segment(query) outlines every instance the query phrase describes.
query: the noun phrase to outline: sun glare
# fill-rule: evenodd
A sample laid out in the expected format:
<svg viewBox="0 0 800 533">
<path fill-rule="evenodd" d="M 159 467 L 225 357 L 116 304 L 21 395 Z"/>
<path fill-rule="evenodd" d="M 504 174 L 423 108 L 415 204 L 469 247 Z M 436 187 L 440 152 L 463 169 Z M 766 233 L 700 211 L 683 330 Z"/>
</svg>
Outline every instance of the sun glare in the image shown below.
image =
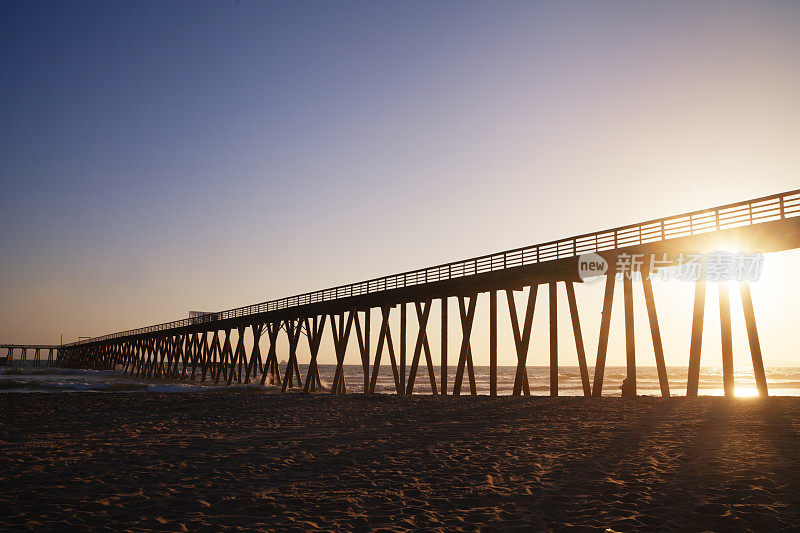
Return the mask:
<svg viewBox="0 0 800 533">
<path fill-rule="evenodd" d="M 734 390 L 735 397 L 740 398 L 745 398 L 754 397 L 758 396 L 758 392 L 756 388 L 750 387 L 736 387 Z"/>
</svg>

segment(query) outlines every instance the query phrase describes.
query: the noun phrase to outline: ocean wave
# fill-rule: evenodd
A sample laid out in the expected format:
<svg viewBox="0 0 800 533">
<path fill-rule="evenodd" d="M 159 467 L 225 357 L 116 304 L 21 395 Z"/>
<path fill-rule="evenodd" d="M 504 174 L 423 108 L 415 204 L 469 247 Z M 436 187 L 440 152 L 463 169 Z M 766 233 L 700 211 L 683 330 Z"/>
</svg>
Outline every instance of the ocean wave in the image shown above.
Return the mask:
<svg viewBox="0 0 800 533">
<path fill-rule="evenodd" d="M 146 384 L 130 383 L 98 383 L 94 384 L 76 383 L 69 383 L 35 380 L 2 380 L 0 383 L 0 390 L 5 391 L 27 391 L 50 392 L 66 392 L 71 391 L 94 392 L 125 392 L 146 391 L 148 386 Z"/>
<path fill-rule="evenodd" d="M 249 384 L 234 384 L 230 387 L 224 382 L 219 383 L 172 379 L 142 378 L 124 374 L 119 370 L 106 370 L 102 371 L 45 367 L 0 367 L 0 393 L 33 392 L 51 393 L 66 392 L 123 393 L 145 392 L 160 393 L 175 393 L 248 390 L 274 394 L 283 388 L 279 385 L 261 384 L 259 379 Z M 766 371 L 770 391 L 796 391 L 800 395 L 800 368 L 777 367 Z M 565 396 L 580 395 L 583 389 L 578 368 L 574 367 L 559 371 L 559 392 Z M 639 391 L 646 394 L 657 394 L 660 387 L 656 368 L 641 367 L 636 370 Z M 549 394 L 549 369 L 545 367 L 527 367 L 531 393 Z M 610 394 L 619 394 L 620 384 L 627 374 L 623 367 L 606 367 L 604 390 Z M 702 367 L 699 385 L 703 393 L 722 388 L 721 375 L 712 367 Z M 516 369 L 512 367 L 500 367 L 497 378 L 497 393 L 506 396 L 512 392 Z M 348 393 L 363 393 L 363 376 L 361 366 L 344 367 Z M 668 373 L 672 394 L 680 394 L 686 383 L 685 369 L 677 368 Z M 385 372 L 378 376 L 375 393 L 394 394 L 396 390 L 391 372 Z M 322 387 L 317 389 L 317 393 L 329 393 L 336 365 L 320 365 Z M 475 377 L 479 394 L 489 394 L 489 367 L 476 367 Z M 431 395 L 430 383 L 426 374 L 422 368 L 417 376 L 414 394 Z M 735 377 L 737 388 L 754 387 L 752 370 L 738 369 Z M 461 395 L 469 394 L 469 381 L 465 372 L 462 383 Z M 448 374 L 448 391 L 452 391 L 455 371 Z M 302 388 L 293 388 L 292 392 L 300 392 Z M 437 386 L 441 377 L 437 372 Z M 594 373 L 590 368 L 590 380 Z"/>
</svg>

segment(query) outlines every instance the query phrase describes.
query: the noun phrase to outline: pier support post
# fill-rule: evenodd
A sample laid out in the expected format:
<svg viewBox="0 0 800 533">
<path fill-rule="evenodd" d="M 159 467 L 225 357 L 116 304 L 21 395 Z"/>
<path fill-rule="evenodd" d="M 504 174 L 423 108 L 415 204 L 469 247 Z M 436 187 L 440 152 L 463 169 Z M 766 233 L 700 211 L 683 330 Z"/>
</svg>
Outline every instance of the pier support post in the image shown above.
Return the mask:
<svg viewBox="0 0 800 533">
<path fill-rule="evenodd" d="M 364 316 L 364 327 L 362 332 L 361 323 L 357 311 L 355 314 L 355 319 L 356 333 L 362 365 L 363 381 L 363 393 L 368 393 L 370 380 L 369 369 L 370 341 L 370 322 L 371 310 L 366 308 Z"/>
<path fill-rule="evenodd" d="M 433 365 L 427 335 L 427 325 L 431 307 L 432 300 L 427 300 L 423 302 L 415 302 L 415 306 L 419 328 L 411 363 L 406 390 L 406 395 L 412 395 L 416 376 L 421 355 L 424 349 L 427 366 L 432 389 L 432 393 L 434 396 L 438 393 L 435 380 L 435 375 L 433 371 Z"/>
<path fill-rule="evenodd" d="M 149 338 L 145 340 L 145 345 L 144 347 L 146 355 L 145 364 L 142 373 L 142 377 L 152 377 L 153 367 L 155 366 L 157 354 L 156 351 L 156 342 L 157 342 L 155 338 Z"/>
<path fill-rule="evenodd" d="M 554 281 L 549 283 L 549 330 L 550 352 L 550 396 L 558 396 L 558 374 L 559 370 L 558 361 L 558 340 L 557 317 L 557 285 Z"/>
<path fill-rule="evenodd" d="M 168 353 L 170 354 L 169 361 L 165 374 L 165 378 L 173 378 L 177 377 L 177 370 L 179 367 L 181 357 L 182 343 L 183 338 L 182 335 L 174 335 L 169 337 L 167 345 Z M 109 364 L 113 358 L 113 345 L 108 346 Z"/>
<path fill-rule="evenodd" d="M 266 384 L 267 375 L 270 375 L 270 384 L 275 385 L 282 385 L 280 373 L 280 369 L 277 357 L 277 338 L 280 331 L 281 327 L 279 322 L 271 322 L 266 324 L 267 334 L 269 342 L 269 346 L 267 358 L 263 370 L 261 380 L 261 385 Z"/>
<path fill-rule="evenodd" d="M 526 363 L 531 334 L 533 316 L 538 288 L 535 284 L 529 287 L 528 299 L 526 309 L 522 331 L 520 329 L 513 289 L 506 291 L 513 336 L 518 359 L 513 390 L 512 395 L 517 396 L 523 393 L 528 397 L 530 394 Z"/>
<path fill-rule="evenodd" d="M 201 382 L 205 380 L 206 374 L 208 369 L 210 365 L 210 349 L 208 337 L 208 331 L 204 331 L 202 334 L 201 339 L 200 366 Z"/>
<path fill-rule="evenodd" d="M 187 370 L 189 365 L 193 363 L 196 351 L 197 337 L 196 333 L 191 334 L 187 332 L 184 336 L 185 341 L 183 349 L 183 357 L 182 368 L 180 374 L 181 379 L 187 379 Z"/>
<path fill-rule="evenodd" d="M 169 336 L 165 342 L 165 350 L 169 361 L 165 367 L 164 374 L 165 378 L 172 378 L 173 362 L 178 358 L 177 347 L 177 336 Z M 107 356 L 110 354 L 110 346 L 105 348 Z"/>
<path fill-rule="evenodd" d="M 195 349 L 194 350 L 196 339 L 196 334 L 188 334 L 183 335 L 185 342 L 182 343 L 182 353 L 181 357 L 182 361 L 181 370 L 179 375 L 180 379 L 185 379 L 186 377 L 188 365 L 193 358 Z M 176 375 L 177 373 L 177 366 L 176 368 Z"/>
<path fill-rule="evenodd" d="M 219 367 L 216 376 L 215 383 L 218 383 L 223 372 L 225 375 L 225 379 L 228 380 L 229 361 L 232 357 L 232 351 L 230 337 L 231 328 L 227 328 L 224 330 L 225 334 L 225 339 L 222 348 Z"/>
<path fill-rule="evenodd" d="M 642 272 L 642 282 L 648 316 L 656 363 L 657 370 L 662 397 L 670 397 L 669 387 L 662 342 L 652 287 L 652 284 L 649 272 Z"/>
<path fill-rule="evenodd" d="M 761 349 L 757 329 L 749 282 L 745 280 L 740 282 L 740 291 L 746 326 L 755 376 L 755 380 L 759 396 L 764 397 L 768 397 L 768 388 L 764 368 Z"/>
<path fill-rule="evenodd" d="M 128 374 L 129 369 L 133 363 L 133 358 L 132 345 L 129 341 L 125 341 L 122 345 L 123 356 L 124 358 L 123 376 L 129 375 Z M 48 357 L 48 366 L 51 366 L 52 350 Z"/>
<path fill-rule="evenodd" d="M 156 338 L 152 339 L 151 348 L 152 357 L 150 367 L 149 365 L 147 376 L 149 378 L 158 377 L 160 374 L 164 356 L 163 345 L 163 340 L 160 336 Z"/>
<path fill-rule="evenodd" d="M 247 362 L 247 355 L 245 350 L 244 339 L 247 329 L 247 325 L 238 328 L 238 332 L 237 351 L 239 352 L 235 359 L 234 366 L 234 370 L 237 383 L 242 384 L 242 374 Z"/>
<path fill-rule="evenodd" d="M 172 362 L 169 367 L 167 373 L 167 378 L 177 378 L 179 366 L 183 355 L 183 335 L 174 335 L 170 341 L 170 350 L 172 354 Z M 109 346 L 109 363 L 113 369 L 114 347 L 113 344 Z"/>
<path fill-rule="evenodd" d="M 447 395 L 448 367 L 448 363 L 447 359 L 448 353 L 448 298 L 444 296 L 441 300 L 441 370 L 440 381 L 441 395 L 443 396 Z"/>
<path fill-rule="evenodd" d="M 381 308 L 382 316 L 382 320 L 378 340 L 375 359 L 373 365 L 371 381 L 369 390 L 370 394 L 374 394 L 377 382 L 377 379 L 380 368 L 380 364 L 384 343 L 386 344 L 389 353 L 395 386 L 395 391 L 398 395 L 401 394 L 400 389 L 400 381 L 391 334 L 389 322 L 391 307 L 385 306 Z"/>
<path fill-rule="evenodd" d="M 204 331 L 202 338 L 202 345 L 200 365 L 200 376 L 201 382 L 206 380 L 205 379 L 206 372 L 210 370 L 212 364 L 211 359 L 212 357 L 211 350 L 213 342 L 213 334 L 209 340 L 208 335 L 211 331 Z"/>
<path fill-rule="evenodd" d="M 623 273 L 623 292 L 626 346 L 626 370 L 628 389 L 629 393 L 633 395 L 637 395 L 635 346 L 635 340 L 632 281 L 633 271 Z"/>
<path fill-rule="evenodd" d="M 331 390 L 331 394 L 346 394 L 346 387 L 343 366 L 347 345 L 353 322 L 354 315 L 357 311 L 353 310 L 346 313 L 340 313 L 339 317 L 338 332 L 334 314 L 330 314 L 331 327 L 333 334 L 334 346 L 337 359 L 337 365 Z M 345 320 L 345 314 L 348 316 Z"/>
<path fill-rule="evenodd" d="M 124 375 L 134 375 L 136 372 L 140 364 L 139 349 L 139 340 L 135 340 L 130 342 L 129 351 L 130 362 L 128 367 L 124 371 Z"/>
<path fill-rule="evenodd" d="M 213 379 L 217 371 L 219 364 L 218 360 L 221 352 L 219 337 L 219 330 L 214 330 L 211 346 L 208 356 L 208 367 L 210 371 L 212 380 Z M 205 381 L 205 369 L 204 373 L 201 381 Z"/>
<path fill-rule="evenodd" d="M 317 359 L 327 316 L 322 314 L 321 320 L 315 315 L 310 323 L 307 317 L 304 319 L 309 347 L 310 355 L 310 360 L 306 379 L 304 387 L 304 392 L 315 392 L 321 382 L 319 375 Z"/>
<path fill-rule="evenodd" d="M 297 387 L 302 387 L 303 385 L 300 375 L 297 359 L 297 348 L 302 327 L 301 320 L 299 319 L 288 319 L 284 321 L 289 339 L 289 346 L 290 354 L 286 369 L 284 373 L 284 380 L 282 386 L 282 392 L 286 391 L 288 387 L 294 387 L 294 380 L 297 379 Z"/>
<path fill-rule="evenodd" d="M 689 361 L 687 383 L 687 390 L 686 395 L 690 397 L 697 397 L 699 388 L 700 359 L 702 344 L 702 337 L 704 321 L 705 295 L 706 283 L 704 275 L 702 273 L 695 283 L 695 290 L 694 303 Z"/>
<path fill-rule="evenodd" d="M 238 335 L 236 348 L 231 357 L 231 371 L 228 377 L 227 385 L 231 385 L 235 374 L 237 378 L 237 383 L 241 383 L 241 378 L 242 362 L 245 356 L 244 341 L 244 335 L 246 330 L 246 326 L 239 326 L 237 330 Z M 238 367 L 238 373 L 237 370 L 237 365 Z"/>
<path fill-rule="evenodd" d="M 589 379 L 588 370 L 582 333 L 574 289 L 572 281 L 566 281 L 565 284 L 570 312 L 573 331 L 575 341 L 581 379 L 584 396 L 591 396 L 591 387 Z"/>
<path fill-rule="evenodd" d="M 172 358 L 172 346 L 171 348 L 172 337 L 160 337 L 159 342 L 159 362 L 157 368 L 156 377 L 165 377 L 168 371 L 167 364 L 171 364 Z"/>
<path fill-rule="evenodd" d="M 197 368 L 198 364 L 203 365 L 204 350 L 208 347 L 206 346 L 207 338 L 207 332 L 203 332 L 202 334 L 194 333 L 193 336 L 193 342 L 192 365 L 191 373 L 189 379 L 193 381 L 196 379 Z"/>
<path fill-rule="evenodd" d="M 610 326 L 611 315 L 616 277 L 614 272 L 609 271 L 606 276 L 606 280 L 598 344 L 597 356 L 594 374 L 594 381 L 592 389 L 593 398 L 602 396 L 602 392 Z"/>
<path fill-rule="evenodd" d="M 151 337 L 145 340 L 144 348 L 146 356 L 145 360 L 145 364 L 142 373 L 142 377 L 148 377 L 152 376 L 152 370 L 155 365 L 156 357 L 156 339 Z"/>
<path fill-rule="evenodd" d="M 161 351 L 162 349 L 161 363 L 159 367 L 159 377 L 166 379 L 170 377 L 175 349 L 174 350 L 175 336 L 170 335 L 162 338 Z M 100 350 L 107 351 L 107 347 L 102 347 Z"/>
<path fill-rule="evenodd" d="M 732 334 L 730 310 L 729 288 L 726 281 L 718 281 L 719 301 L 720 323 L 722 355 L 723 383 L 724 395 L 730 398 L 734 397 L 735 393 L 734 373 L 732 343 Z"/>
<path fill-rule="evenodd" d="M 153 353 L 153 339 L 142 339 L 141 342 L 142 359 L 141 364 L 139 367 L 139 371 L 136 373 L 136 377 L 147 377 L 147 373 L 150 371 L 150 363 Z M 79 347 L 78 351 L 80 351 Z"/>
<path fill-rule="evenodd" d="M 183 335 L 170 336 L 167 342 L 167 349 L 169 362 L 167 365 L 164 377 L 177 379 L 180 377 L 179 372 L 180 366 L 183 356 Z M 113 360 L 115 348 L 113 344 L 109 346 L 109 354 Z M 113 361 L 109 362 L 113 365 Z"/>
<path fill-rule="evenodd" d="M 471 333 L 474 320 L 475 311 L 477 300 L 477 293 L 466 297 L 468 301 L 465 305 L 465 296 L 459 296 L 458 299 L 462 330 L 462 344 L 455 378 L 453 386 L 453 396 L 460 396 L 464 371 L 466 366 L 468 369 L 471 391 L 473 395 L 477 394 L 474 378 L 474 373 L 472 365 L 471 338 Z"/>
<path fill-rule="evenodd" d="M 490 309 L 489 328 L 489 344 L 490 366 L 490 396 L 497 396 L 497 291 L 493 290 L 489 292 Z"/>
<path fill-rule="evenodd" d="M 253 339 L 253 344 L 250 359 L 247 366 L 244 383 L 249 384 L 251 372 L 255 376 L 261 364 L 260 339 L 263 332 L 264 324 L 252 324 L 251 327 Z"/>
<path fill-rule="evenodd" d="M 406 303 L 400 303 L 400 344 L 399 348 L 400 366 L 400 394 L 404 396 L 406 387 L 406 346 L 407 324 L 407 308 Z"/>
<path fill-rule="evenodd" d="M 168 349 L 171 356 L 169 365 L 168 365 L 165 377 L 168 378 L 176 378 L 182 355 L 183 335 L 175 335 L 170 337 L 168 344 Z M 109 363 L 113 365 L 113 356 L 114 346 L 110 344 L 108 353 L 109 357 Z"/>
</svg>

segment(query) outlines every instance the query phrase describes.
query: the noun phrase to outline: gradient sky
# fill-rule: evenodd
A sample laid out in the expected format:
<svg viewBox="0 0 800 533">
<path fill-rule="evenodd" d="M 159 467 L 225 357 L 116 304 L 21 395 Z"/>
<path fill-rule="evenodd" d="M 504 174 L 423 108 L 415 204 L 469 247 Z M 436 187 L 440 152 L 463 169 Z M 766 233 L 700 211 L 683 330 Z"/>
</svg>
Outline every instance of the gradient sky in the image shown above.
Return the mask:
<svg viewBox="0 0 800 533">
<path fill-rule="evenodd" d="M 285 2 L 175 2 L 2 2 L 0 14 L 0 342 L 45 343 L 73 340 L 184 317 L 189 310 L 218 310 L 523 245 L 800 187 L 800 3 L 796 2 Z M 772 279 L 753 288 L 767 364 L 798 364 L 798 255 L 790 252 L 768 259 Z M 691 311 L 691 285 L 656 286 L 669 364 L 686 365 Z M 578 287 L 591 364 L 594 359 L 602 287 Z M 534 326 L 534 364 L 546 361 L 546 307 L 539 305 Z M 609 365 L 624 362 L 620 319 L 615 315 Z M 703 364 L 718 363 L 719 335 L 709 324 Z M 561 320 L 565 364 L 573 364 L 567 318 Z M 748 358 L 740 327 L 735 344 L 737 364 Z M 718 321 L 713 292 L 709 291 L 708 322 Z M 500 363 L 515 361 L 508 336 Z M 641 364 L 653 364 L 648 348 L 642 348 Z M 639 327 L 644 347 L 650 332 Z"/>
</svg>

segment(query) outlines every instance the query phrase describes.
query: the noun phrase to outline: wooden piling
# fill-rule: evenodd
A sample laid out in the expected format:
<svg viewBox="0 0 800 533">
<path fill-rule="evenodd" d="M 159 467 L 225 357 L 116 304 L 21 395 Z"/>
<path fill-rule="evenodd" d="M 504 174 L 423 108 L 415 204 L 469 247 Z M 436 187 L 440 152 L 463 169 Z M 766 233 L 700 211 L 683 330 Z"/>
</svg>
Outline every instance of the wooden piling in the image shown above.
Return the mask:
<svg viewBox="0 0 800 533">
<path fill-rule="evenodd" d="M 514 294 L 513 290 L 506 291 L 513 337 L 517 354 L 517 365 L 512 395 L 517 396 L 523 393 L 527 396 L 530 395 L 527 372 L 527 357 L 531 334 L 533 317 L 538 289 L 538 285 L 530 285 L 529 290 L 525 316 L 522 330 L 520 330 Z"/>
<path fill-rule="evenodd" d="M 581 379 L 584 396 L 591 396 L 591 387 L 588 373 L 588 369 L 578 310 L 575 296 L 573 283 L 570 280 L 565 283 L 572 324 Z"/>
<path fill-rule="evenodd" d="M 389 353 L 396 393 L 401 395 L 400 388 L 400 383 L 398 370 L 392 340 L 389 321 L 391 306 L 383 306 L 381 309 L 382 315 L 382 319 L 372 371 L 372 375 L 370 383 L 370 393 L 374 395 L 376 387 L 377 381 L 380 368 L 380 364 L 383 348 L 385 344 Z"/>
<path fill-rule="evenodd" d="M 606 280 L 598 344 L 597 356 L 594 374 L 594 382 L 592 388 L 592 397 L 598 397 L 602 396 L 605 365 L 608 343 L 612 306 L 613 308 L 613 296 L 616 278 L 615 273 L 609 271 L 606 276 Z"/>
<path fill-rule="evenodd" d="M 399 371 L 400 375 L 400 393 L 401 395 L 405 394 L 406 382 L 406 346 L 407 324 L 407 308 L 406 303 L 400 303 L 400 332 L 399 349 L 400 367 Z"/>
<path fill-rule="evenodd" d="M 556 282 L 549 282 L 549 330 L 550 352 L 550 396 L 558 396 L 558 374 L 559 370 L 558 361 L 558 341 L 557 318 L 557 286 Z"/>
<path fill-rule="evenodd" d="M 370 343 L 370 318 L 371 312 L 367 308 L 364 315 L 364 326 L 363 333 L 358 313 L 355 314 L 355 319 L 356 333 L 362 365 L 363 381 L 363 392 L 366 393 L 369 391 L 369 384 L 370 380 L 369 369 Z"/>
<path fill-rule="evenodd" d="M 660 330 L 650 276 L 649 274 L 642 272 L 642 282 L 651 334 L 652 339 L 657 370 L 662 397 L 670 397 L 670 393 L 667 373 Z"/>
<path fill-rule="evenodd" d="M 700 275 L 695 283 L 695 290 L 690 349 L 686 396 L 691 397 L 697 397 L 699 388 L 700 358 L 701 354 L 704 317 L 706 283 L 704 275 Z"/>
<path fill-rule="evenodd" d="M 440 357 L 441 362 L 440 383 L 441 395 L 443 396 L 447 395 L 448 367 L 447 357 L 448 353 L 448 297 L 444 297 L 440 299 L 441 305 L 441 350 Z"/>
<path fill-rule="evenodd" d="M 719 301 L 720 323 L 721 338 L 723 378 L 724 396 L 733 398 L 735 394 L 734 369 L 732 343 L 732 334 L 730 308 L 729 288 L 726 281 L 718 281 Z"/>
<path fill-rule="evenodd" d="M 431 300 L 427 300 L 423 302 L 415 302 L 415 306 L 418 323 L 418 332 L 407 382 L 405 394 L 409 395 L 413 394 L 415 380 L 420 358 L 424 348 L 427 344 L 427 325 L 431 307 Z M 433 387 L 433 394 L 436 395 L 435 377 L 430 376 Z M 426 358 L 430 363 L 430 353 L 426 350 Z M 429 363 L 428 367 L 430 375 L 431 366 Z"/>
<path fill-rule="evenodd" d="M 493 290 L 489 292 L 490 311 L 489 328 L 489 343 L 490 365 L 490 396 L 497 396 L 497 306 L 497 291 Z"/>
<path fill-rule="evenodd" d="M 636 366 L 635 349 L 635 337 L 634 322 L 632 281 L 633 271 L 623 273 L 623 291 L 624 311 L 625 329 L 626 351 L 626 366 L 627 384 L 629 393 L 633 395 L 637 394 Z"/>
<path fill-rule="evenodd" d="M 465 367 L 472 362 L 471 343 L 471 335 L 477 300 L 477 293 L 466 297 L 468 301 L 465 305 L 465 296 L 458 296 L 459 307 L 462 329 L 462 342 L 456 374 L 453 386 L 453 396 L 460 396 L 462 383 Z M 472 372 L 470 372 L 470 383 L 473 394 L 474 392 L 474 378 Z"/>
<path fill-rule="evenodd" d="M 749 282 L 745 280 L 739 283 L 741 298 L 754 371 L 756 386 L 760 397 L 768 397 L 768 388 L 764 368 L 759 338 L 756 323 L 754 309 L 750 289 Z"/>
</svg>

